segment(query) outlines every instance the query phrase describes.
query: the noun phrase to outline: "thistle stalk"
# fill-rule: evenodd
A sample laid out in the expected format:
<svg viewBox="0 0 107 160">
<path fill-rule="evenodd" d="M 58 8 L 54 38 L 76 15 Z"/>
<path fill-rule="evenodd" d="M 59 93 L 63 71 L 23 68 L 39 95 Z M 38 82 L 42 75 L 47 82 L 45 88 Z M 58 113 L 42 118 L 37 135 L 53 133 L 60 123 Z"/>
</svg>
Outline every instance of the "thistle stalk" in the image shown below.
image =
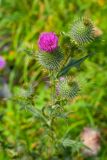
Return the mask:
<svg viewBox="0 0 107 160">
<path fill-rule="evenodd" d="M 52 107 L 55 103 L 56 93 L 55 89 L 56 91 L 55 86 L 56 86 L 55 79 L 55 72 L 53 71 L 52 70 L 50 75 L 51 83 L 51 89 L 52 87 L 51 92 L 51 97 Z"/>
</svg>

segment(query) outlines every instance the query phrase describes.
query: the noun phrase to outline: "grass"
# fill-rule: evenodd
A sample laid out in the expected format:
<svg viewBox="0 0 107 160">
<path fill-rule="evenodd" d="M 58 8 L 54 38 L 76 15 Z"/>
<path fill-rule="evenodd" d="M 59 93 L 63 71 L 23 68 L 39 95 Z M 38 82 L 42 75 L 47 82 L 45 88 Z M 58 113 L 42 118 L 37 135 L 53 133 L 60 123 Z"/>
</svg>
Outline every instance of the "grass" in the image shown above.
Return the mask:
<svg viewBox="0 0 107 160">
<path fill-rule="evenodd" d="M 80 133 L 83 127 L 88 126 L 100 129 L 101 135 L 101 150 L 98 156 L 99 160 L 106 160 L 107 154 L 107 145 L 106 141 L 107 137 L 107 104 L 106 100 L 107 94 L 107 89 L 106 85 L 107 81 L 107 58 L 106 54 L 107 26 L 106 19 L 107 7 L 106 0 L 97 0 L 93 1 L 81 0 L 74 1 L 74 0 L 60 0 L 22 0 L 21 2 L 17 0 L 0 0 L 0 54 L 4 56 L 10 69 L 9 71 L 4 71 L 4 77 L 6 78 L 12 93 L 16 94 L 22 87 L 34 81 L 39 81 L 39 87 L 37 91 L 38 95 L 37 100 L 38 107 L 40 107 L 49 100 L 49 94 L 47 90 L 45 82 L 41 82 L 42 77 L 46 77 L 46 72 L 42 71 L 39 65 L 34 61 L 24 54 L 23 49 L 27 47 L 32 47 L 37 48 L 37 42 L 38 36 L 40 32 L 47 31 L 54 31 L 59 34 L 62 31 L 67 31 L 74 18 L 86 15 L 92 18 L 96 25 L 103 31 L 103 35 L 101 40 L 95 42 L 89 49 L 90 52 L 94 52 L 96 53 L 94 57 L 84 63 L 81 68 L 81 72 L 78 73 L 77 76 L 81 84 L 82 93 L 77 97 L 75 101 L 71 103 L 67 106 L 68 110 L 72 110 L 76 112 L 70 115 L 68 123 L 68 127 L 63 121 L 60 121 L 59 126 L 59 132 L 62 136 L 67 129 L 70 137 L 77 137 Z M 9 160 L 17 158 L 17 155 L 24 155 L 26 159 L 35 159 L 40 160 L 51 159 L 52 153 L 53 150 L 49 151 L 50 144 L 45 141 L 43 136 L 44 130 L 39 121 L 33 118 L 31 114 L 27 112 L 19 110 L 19 106 L 14 103 L 10 101 L 6 102 L 2 102 L 0 99 L 0 141 L 4 149 L 0 149 L 0 160 Z M 63 153 L 63 157 L 69 158 L 69 150 Z M 78 160 L 83 159 L 80 155 L 73 156 Z M 95 157 L 91 159 L 95 160 Z"/>
</svg>

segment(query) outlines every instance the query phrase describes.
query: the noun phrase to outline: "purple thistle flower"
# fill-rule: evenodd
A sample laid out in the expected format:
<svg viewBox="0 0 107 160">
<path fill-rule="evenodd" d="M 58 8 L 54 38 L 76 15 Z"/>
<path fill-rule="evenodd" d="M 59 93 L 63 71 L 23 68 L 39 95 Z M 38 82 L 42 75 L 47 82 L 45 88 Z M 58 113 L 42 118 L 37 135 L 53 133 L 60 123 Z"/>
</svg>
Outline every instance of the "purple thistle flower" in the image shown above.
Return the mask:
<svg viewBox="0 0 107 160">
<path fill-rule="evenodd" d="M 38 43 L 40 50 L 48 52 L 52 52 L 58 48 L 58 38 L 55 33 L 51 32 L 44 32 L 40 34 L 39 38 Z"/>
<path fill-rule="evenodd" d="M 83 142 L 84 145 L 88 147 L 89 148 L 83 148 L 82 151 L 86 156 L 92 156 L 97 155 L 100 150 L 100 137 L 101 139 L 99 131 L 96 130 L 92 128 L 86 127 L 85 127 L 81 133 L 80 137 Z"/>
<path fill-rule="evenodd" d="M 0 69 L 3 69 L 5 67 L 6 63 L 6 62 L 2 56 L 0 56 Z"/>
</svg>

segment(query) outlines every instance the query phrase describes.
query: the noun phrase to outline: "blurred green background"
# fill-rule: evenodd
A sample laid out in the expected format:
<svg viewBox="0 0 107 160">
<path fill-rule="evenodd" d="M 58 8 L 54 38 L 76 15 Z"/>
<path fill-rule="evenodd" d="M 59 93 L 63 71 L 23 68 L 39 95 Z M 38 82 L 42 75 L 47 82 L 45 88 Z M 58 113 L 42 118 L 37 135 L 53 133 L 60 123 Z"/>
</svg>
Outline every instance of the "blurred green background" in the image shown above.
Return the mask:
<svg viewBox="0 0 107 160">
<path fill-rule="evenodd" d="M 12 94 L 18 93 L 21 88 L 25 86 L 34 82 L 39 82 L 39 85 L 37 91 L 38 94 L 37 99 L 38 108 L 42 107 L 48 100 L 50 96 L 47 89 L 47 85 L 43 78 L 46 77 L 46 72 L 41 69 L 39 65 L 25 54 L 22 50 L 27 47 L 33 48 L 31 47 L 37 48 L 37 40 L 40 33 L 44 31 L 53 31 L 58 34 L 62 31 L 68 31 L 69 27 L 72 22 L 76 17 L 87 16 L 91 18 L 97 26 L 102 30 L 103 34 L 101 40 L 94 42 L 92 46 L 90 46 L 90 52 L 95 52 L 96 54 L 90 59 L 86 61 L 82 66 L 80 72 L 76 75 L 82 85 L 81 86 L 82 93 L 68 106 L 68 109 L 75 111 L 69 118 L 68 127 L 62 120 L 59 125 L 59 132 L 63 132 L 68 129 L 70 129 L 70 133 L 73 138 L 80 134 L 80 133 L 85 126 L 96 128 L 100 131 L 101 135 L 101 150 L 98 156 L 98 160 L 107 160 L 107 58 L 106 54 L 107 28 L 107 1 L 105 0 L 53 0 L 0 0 L 0 53 L 5 59 L 7 63 L 7 68 L 0 72 L 0 77 L 4 78 L 7 82 Z M 10 101 L 4 101 L 0 100 L 0 160 L 6 160 L 17 159 L 18 154 L 25 155 L 18 159 L 28 160 L 32 159 L 43 160 L 47 159 L 51 160 L 51 151 L 49 144 L 45 142 L 43 136 L 44 130 L 39 122 L 35 119 L 34 119 L 30 113 L 24 111 L 20 111 L 18 105 Z M 74 160 L 82 160 L 85 158 L 75 155 Z M 58 158 L 66 160 L 69 156 L 69 152 L 61 158 Z M 47 147 L 48 149 L 48 156 L 47 153 Z M 95 157 L 91 159 L 95 160 Z"/>
</svg>

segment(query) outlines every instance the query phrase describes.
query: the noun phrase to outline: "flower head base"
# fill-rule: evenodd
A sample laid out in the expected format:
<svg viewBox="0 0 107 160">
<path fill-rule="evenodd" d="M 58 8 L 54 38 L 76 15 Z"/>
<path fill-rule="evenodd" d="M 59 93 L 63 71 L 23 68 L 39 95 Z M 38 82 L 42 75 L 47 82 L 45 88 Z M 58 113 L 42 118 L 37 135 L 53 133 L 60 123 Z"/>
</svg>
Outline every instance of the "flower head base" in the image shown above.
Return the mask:
<svg viewBox="0 0 107 160">
<path fill-rule="evenodd" d="M 61 62 L 63 59 L 63 53 L 62 53 L 60 48 L 58 48 L 55 50 L 56 51 L 52 53 L 54 54 L 50 54 L 46 52 L 44 53 L 40 52 L 37 54 L 38 60 L 41 65 L 47 69 L 52 70 L 57 70 L 60 66 Z"/>
<path fill-rule="evenodd" d="M 38 42 L 38 44 L 41 51 L 49 52 L 50 53 L 54 51 L 58 48 L 58 38 L 55 33 L 51 32 L 43 32 L 42 34 L 41 32 Z"/>
<path fill-rule="evenodd" d="M 5 67 L 6 63 L 3 57 L 1 55 L 0 58 L 0 69 L 3 69 Z"/>
</svg>

